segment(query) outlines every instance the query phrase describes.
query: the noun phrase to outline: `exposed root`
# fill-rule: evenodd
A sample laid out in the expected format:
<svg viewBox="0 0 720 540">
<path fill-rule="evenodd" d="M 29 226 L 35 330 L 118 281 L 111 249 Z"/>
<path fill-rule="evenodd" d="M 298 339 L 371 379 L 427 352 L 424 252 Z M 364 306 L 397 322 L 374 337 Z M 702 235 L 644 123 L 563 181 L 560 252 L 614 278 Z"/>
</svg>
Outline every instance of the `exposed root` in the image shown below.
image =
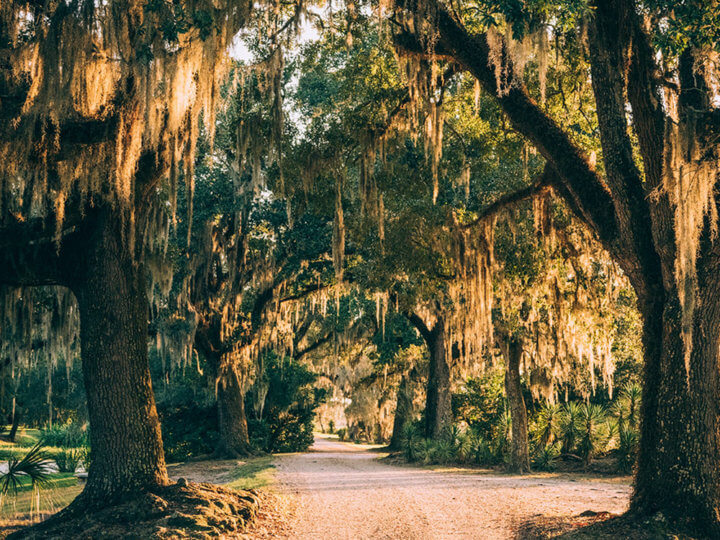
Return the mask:
<svg viewBox="0 0 720 540">
<path fill-rule="evenodd" d="M 181 479 L 178 483 L 164 487 L 160 487 L 126 502 L 91 513 L 81 513 L 75 505 L 71 512 L 63 512 L 40 524 L 16 532 L 8 538 L 128 538 L 211 538 L 239 536 L 256 517 L 260 504 L 259 495 L 253 491 L 239 491 L 207 483 L 195 484 Z"/>
</svg>

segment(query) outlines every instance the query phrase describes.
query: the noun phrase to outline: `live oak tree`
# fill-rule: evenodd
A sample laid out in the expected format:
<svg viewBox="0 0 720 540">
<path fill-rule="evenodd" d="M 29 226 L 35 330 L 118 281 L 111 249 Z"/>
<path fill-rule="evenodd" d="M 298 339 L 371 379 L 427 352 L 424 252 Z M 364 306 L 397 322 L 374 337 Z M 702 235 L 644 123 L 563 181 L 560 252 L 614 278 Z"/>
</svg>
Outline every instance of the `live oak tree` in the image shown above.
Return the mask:
<svg viewBox="0 0 720 540">
<path fill-rule="evenodd" d="M 642 3 L 625 0 L 593 3 L 592 10 L 560 2 L 544 8 L 548 18 L 543 18 L 534 3 L 512 13 L 505 4 L 452 5 L 431 1 L 396 2 L 398 12 L 407 15 L 397 44 L 416 53 L 449 59 L 474 75 L 488 94 L 494 96 L 515 130 L 527 138 L 547 161 L 546 179 L 613 256 L 634 287 L 644 322 L 643 335 L 645 366 L 641 443 L 631 510 L 642 515 L 659 511 L 708 535 L 719 533 L 720 483 L 717 398 L 720 375 L 718 366 L 717 269 L 716 214 L 717 148 L 717 13 L 711 5 L 689 4 L 675 10 L 663 1 Z M 583 51 L 586 46 L 602 150 L 603 170 L 599 170 L 567 129 L 528 93 L 513 39 L 534 22 L 546 27 L 555 21 L 571 23 L 552 34 L 558 45 L 555 53 Z M 510 31 L 495 30 L 497 21 L 504 21 Z M 573 18 L 581 30 L 573 32 Z"/>
<path fill-rule="evenodd" d="M 631 339 L 620 325 L 626 308 L 625 296 L 633 297 L 629 285 L 607 255 L 580 224 L 574 222 L 562 205 L 552 205 L 546 194 L 535 199 L 532 209 L 528 203 L 517 208 L 498 225 L 496 233 L 495 309 L 493 315 L 494 335 L 505 362 L 505 387 L 512 424 L 510 469 L 521 472 L 529 470 L 529 451 L 527 409 L 522 388 L 528 387 L 533 400 L 553 404 L 569 395 L 590 399 L 598 392 L 613 396 L 616 356 L 623 357 L 622 343 L 615 345 L 616 339 Z"/>
<path fill-rule="evenodd" d="M 52 284 L 68 286 L 78 299 L 83 370 L 87 395 L 93 457 L 88 483 L 73 508 L 84 510 L 109 504 L 129 495 L 168 483 L 147 362 L 148 276 L 147 255 L 163 249 L 169 225 L 174 219 L 178 178 L 183 172 L 188 186 L 188 213 L 192 213 L 193 161 L 201 111 L 211 127 L 227 46 L 247 20 L 251 6 L 248 2 L 186 2 L 174 5 L 131 1 L 50 3 L 18 1 L 4 2 L 0 10 L 0 156 L 0 183 L 3 284 L 28 286 Z"/>
<path fill-rule="evenodd" d="M 246 392 L 254 378 L 253 388 L 258 389 L 261 383 L 254 374 L 262 375 L 262 359 L 269 348 L 294 356 L 294 326 L 305 333 L 299 317 L 300 309 L 292 308 L 332 280 L 332 264 L 330 258 L 330 226 L 326 218 L 306 210 L 291 210 L 291 201 L 280 195 L 279 165 L 288 166 L 293 152 L 283 152 L 272 161 L 267 149 L 287 148 L 293 126 L 287 125 L 280 141 L 273 141 L 274 121 L 266 106 L 269 96 L 259 91 L 264 75 L 250 71 L 242 87 L 225 97 L 223 113 L 219 114 L 214 147 L 200 143 L 196 167 L 196 190 L 191 241 L 186 256 L 173 258 L 175 282 L 159 316 L 157 340 L 160 355 L 188 365 L 195 348 L 200 354 L 211 386 L 217 395 L 219 436 L 216 454 L 234 456 L 251 452 L 245 404 Z M 250 159 L 243 152 L 243 124 L 253 126 L 252 148 L 247 149 Z M 183 220 L 173 240 L 175 252 L 184 252 Z M 247 160 L 252 166 L 242 167 Z"/>
</svg>

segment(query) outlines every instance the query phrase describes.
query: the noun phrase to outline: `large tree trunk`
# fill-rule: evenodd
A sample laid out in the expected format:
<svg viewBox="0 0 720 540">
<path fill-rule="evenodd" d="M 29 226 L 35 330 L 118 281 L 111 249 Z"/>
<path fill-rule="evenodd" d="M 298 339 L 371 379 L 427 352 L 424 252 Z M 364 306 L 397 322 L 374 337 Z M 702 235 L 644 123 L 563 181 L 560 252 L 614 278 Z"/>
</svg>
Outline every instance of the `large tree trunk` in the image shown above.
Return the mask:
<svg viewBox="0 0 720 540">
<path fill-rule="evenodd" d="M 147 354 L 148 330 L 148 306 L 146 288 L 142 270 L 132 258 L 122 225 L 111 217 L 114 212 L 102 212 L 88 236 L 83 254 L 78 254 L 76 271 L 71 288 L 77 296 L 80 316 L 81 358 L 88 404 L 92 457 L 87 485 L 82 495 L 83 507 L 108 505 L 130 495 L 168 483 L 160 427 L 152 387 Z"/>
<path fill-rule="evenodd" d="M 522 342 L 515 338 L 510 338 L 505 347 L 506 372 L 505 377 L 505 387 L 511 418 L 511 460 L 509 464 L 509 471 L 519 473 L 526 473 L 530 471 L 527 412 L 522 390 L 520 376 L 520 363 L 523 349 Z"/>
<path fill-rule="evenodd" d="M 216 313 L 201 321 L 195 336 L 195 344 L 203 353 L 209 368 L 209 375 L 217 390 L 218 421 L 219 439 L 215 454 L 219 456 L 235 457 L 248 454 L 251 450 L 250 445 L 245 406 L 245 395 L 237 372 L 232 365 L 223 365 L 223 347 L 220 330 L 221 322 Z"/>
<path fill-rule="evenodd" d="M 720 288 L 716 283 L 720 270 L 717 253 L 707 253 L 699 259 L 697 304 L 693 315 L 693 347 L 688 371 L 686 367 L 682 337 L 682 316 L 677 294 L 671 291 L 661 313 L 656 305 L 656 313 L 645 313 L 645 383 L 643 395 L 641 437 L 635 486 L 631 510 L 643 514 L 662 512 L 665 516 L 678 521 L 709 537 L 720 537 L 719 515 L 720 507 L 720 358 L 718 345 L 720 341 Z"/>
<path fill-rule="evenodd" d="M 229 367 L 222 375 L 218 384 L 218 410 L 219 432 L 220 437 L 216 454 L 235 457 L 245 455 L 250 452 L 250 446 L 244 395 L 238 375 L 235 369 Z"/>
<path fill-rule="evenodd" d="M 426 438 L 437 440 L 446 435 L 451 427 L 452 423 L 452 414 L 450 384 L 450 369 L 448 359 L 444 322 L 442 318 L 438 318 L 427 343 L 430 355 L 430 359 L 426 399 L 426 425 L 425 434 Z"/>
<path fill-rule="evenodd" d="M 21 417 L 21 410 L 17 405 L 13 397 L 13 407 L 11 427 L 8 438 L 10 442 L 14 443 L 15 441 Z"/>
<path fill-rule="evenodd" d="M 412 421 L 412 408 L 413 408 L 411 392 L 409 386 L 408 375 L 403 372 L 397 392 L 396 406 L 393 424 L 393 429 L 389 446 L 390 449 L 396 450 L 402 447 L 402 443 L 404 427 L 408 422 Z"/>
</svg>

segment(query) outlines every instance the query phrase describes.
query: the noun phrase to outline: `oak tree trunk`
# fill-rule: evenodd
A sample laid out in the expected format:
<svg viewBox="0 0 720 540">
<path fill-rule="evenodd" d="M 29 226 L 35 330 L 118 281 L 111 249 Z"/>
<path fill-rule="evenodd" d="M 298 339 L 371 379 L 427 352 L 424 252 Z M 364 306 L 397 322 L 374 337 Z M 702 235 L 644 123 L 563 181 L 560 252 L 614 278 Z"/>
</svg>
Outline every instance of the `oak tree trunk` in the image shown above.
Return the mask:
<svg viewBox="0 0 720 540">
<path fill-rule="evenodd" d="M 89 231 L 84 251 L 79 258 L 71 286 L 78 300 L 80 318 L 81 358 L 88 405 L 92 454 L 88 481 L 80 499 L 84 507 L 109 505 L 127 496 L 168 483 L 159 421 L 153 393 L 147 355 L 148 329 L 148 306 L 146 286 L 142 270 L 132 258 L 121 222 L 112 218 L 113 212 L 101 212 L 95 227 Z"/>
<path fill-rule="evenodd" d="M 221 377 L 218 386 L 218 407 L 219 439 L 216 454 L 235 457 L 245 455 L 250 452 L 250 446 L 244 395 L 237 372 L 229 367 Z"/>
<path fill-rule="evenodd" d="M 396 406 L 393 424 L 393 429 L 391 438 L 389 448 L 395 450 L 402 447 L 402 443 L 404 427 L 408 422 L 412 421 L 412 397 L 410 391 L 408 379 L 408 375 L 403 373 L 398 387 L 397 394 Z"/>
<path fill-rule="evenodd" d="M 508 467 L 511 472 L 520 473 L 526 473 L 530 471 L 527 412 L 522 390 L 520 376 L 520 363 L 523 349 L 521 340 L 514 338 L 510 338 L 506 345 L 505 350 L 506 371 L 505 376 L 505 389 L 511 416 L 511 460 Z"/>
<path fill-rule="evenodd" d="M 446 345 L 445 327 L 442 318 L 438 318 L 427 344 L 429 349 L 430 359 L 426 398 L 425 418 L 426 422 L 425 433 L 426 438 L 437 440 L 446 435 L 452 426 L 452 414 L 450 384 L 450 369 L 448 359 L 448 351 Z"/>
<path fill-rule="evenodd" d="M 15 442 L 21 416 L 20 408 L 14 403 L 12 418 L 11 428 L 9 433 L 8 440 L 13 443 Z"/>
<path fill-rule="evenodd" d="M 706 253 L 698 259 L 698 289 L 693 321 L 693 347 L 687 371 L 682 338 L 682 315 L 676 291 L 666 292 L 668 299 L 661 308 L 655 305 L 655 312 L 644 313 L 645 337 L 645 381 L 643 394 L 641 435 L 635 486 L 631 510 L 641 514 L 661 513 L 671 519 L 685 524 L 694 530 L 709 537 L 720 537 L 720 399 L 720 288 L 716 283 L 720 266 L 717 255 Z"/>
</svg>

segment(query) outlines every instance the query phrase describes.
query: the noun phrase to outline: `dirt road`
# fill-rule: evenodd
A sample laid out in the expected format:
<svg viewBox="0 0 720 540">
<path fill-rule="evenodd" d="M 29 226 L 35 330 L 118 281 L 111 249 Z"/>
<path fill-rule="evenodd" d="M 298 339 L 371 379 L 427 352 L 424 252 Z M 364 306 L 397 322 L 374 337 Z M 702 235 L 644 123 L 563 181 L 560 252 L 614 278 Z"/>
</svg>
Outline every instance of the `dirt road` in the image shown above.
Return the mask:
<svg viewBox="0 0 720 540">
<path fill-rule="evenodd" d="M 378 460 L 382 455 L 354 445 L 318 437 L 310 452 L 279 457 L 276 463 L 280 489 L 295 499 L 290 528 L 282 536 L 295 539 L 443 539 L 447 538 L 500 539 L 515 538 L 518 525 L 527 519 L 537 515 L 552 516 L 576 515 L 587 510 L 618 513 L 626 510 L 631 488 L 622 483 L 540 475 L 522 477 L 466 470 L 438 471 L 387 463 Z"/>
</svg>

